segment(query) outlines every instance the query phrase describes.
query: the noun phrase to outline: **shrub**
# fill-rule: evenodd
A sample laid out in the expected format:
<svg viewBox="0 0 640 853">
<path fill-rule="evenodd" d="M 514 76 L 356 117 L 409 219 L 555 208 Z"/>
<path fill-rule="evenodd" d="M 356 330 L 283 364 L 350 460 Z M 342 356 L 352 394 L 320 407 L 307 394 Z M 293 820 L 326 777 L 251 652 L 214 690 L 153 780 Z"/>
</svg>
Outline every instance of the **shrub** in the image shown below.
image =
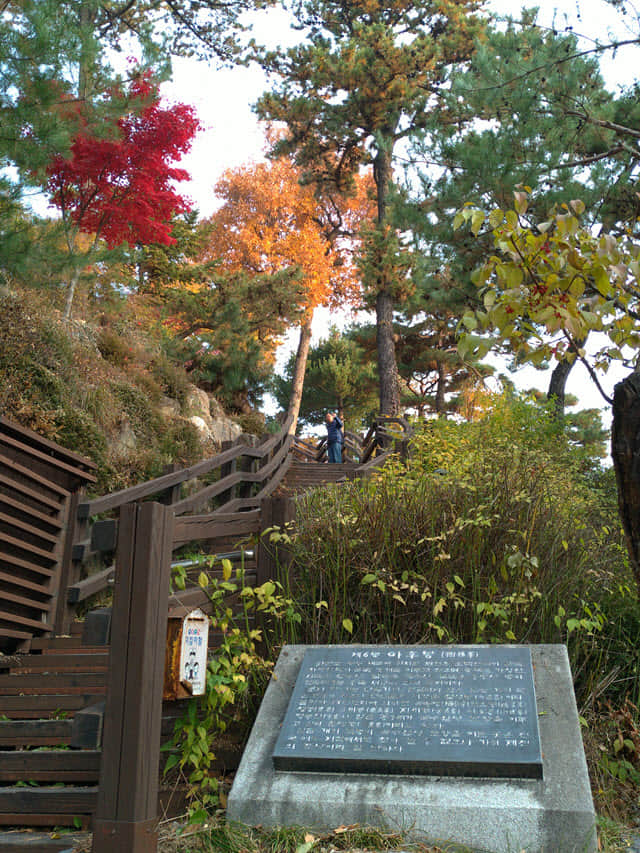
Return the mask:
<svg viewBox="0 0 640 853">
<path fill-rule="evenodd" d="M 97 341 L 97 345 L 101 355 L 107 361 L 119 368 L 125 368 L 131 360 L 132 355 L 129 341 L 109 327 L 105 327 L 100 332 Z"/>
<path fill-rule="evenodd" d="M 179 367 L 173 363 L 164 355 L 160 355 L 154 359 L 150 367 L 152 375 L 162 388 L 164 394 L 169 397 L 178 401 L 182 407 L 186 401 L 190 384 L 188 377 L 183 368 Z"/>
<path fill-rule="evenodd" d="M 584 457 L 572 447 L 546 412 L 505 400 L 481 422 L 468 425 L 436 420 L 418 428 L 407 463 L 394 459 L 369 479 L 317 490 L 299 498 L 293 549 L 294 561 L 292 593 L 303 609 L 302 642 L 459 642 L 566 642 L 576 671 L 591 671 L 587 663 L 603 652 L 594 637 L 603 631 L 603 601 L 628 574 L 622 558 L 620 531 L 601 504 L 602 497 L 583 477 Z M 579 683 L 585 695 L 594 684 L 586 677 Z"/>
</svg>

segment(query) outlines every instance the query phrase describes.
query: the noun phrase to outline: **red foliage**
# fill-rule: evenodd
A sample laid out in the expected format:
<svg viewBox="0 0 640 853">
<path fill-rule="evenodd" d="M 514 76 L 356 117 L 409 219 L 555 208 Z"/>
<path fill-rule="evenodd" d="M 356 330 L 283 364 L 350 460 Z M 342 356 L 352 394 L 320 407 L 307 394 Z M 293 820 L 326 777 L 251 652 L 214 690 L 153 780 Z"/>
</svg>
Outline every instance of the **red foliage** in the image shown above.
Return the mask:
<svg viewBox="0 0 640 853">
<path fill-rule="evenodd" d="M 78 132 L 72 144 L 70 158 L 55 157 L 48 169 L 47 189 L 51 194 L 53 203 L 85 233 L 93 233 L 102 237 L 110 248 L 122 244 L 172 243 L 170 218 L 175 214 L 190 210 L 190 202 L 175 191 L 171 182 L 186 180 L 189 176 L 186 170 L 170 166 L 189 150 L 200 124 L 193 107 L 180 103 L 168 108 L 160 107 L 158 87 L 146 75 L 134 80 L 125 99 L 121 93 L 113 92 L 112 99 L 121 99 L 132 107 L 119 119 L 112 135 L 98 137 L 84 130 Z"/>
</svg>

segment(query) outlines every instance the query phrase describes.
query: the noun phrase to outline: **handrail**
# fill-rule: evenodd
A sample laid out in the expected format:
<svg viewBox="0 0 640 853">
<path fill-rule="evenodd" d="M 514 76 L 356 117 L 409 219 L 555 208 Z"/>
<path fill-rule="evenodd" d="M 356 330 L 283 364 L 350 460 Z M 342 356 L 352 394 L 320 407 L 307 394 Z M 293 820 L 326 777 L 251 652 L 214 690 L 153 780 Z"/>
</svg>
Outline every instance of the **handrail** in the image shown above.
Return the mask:
<svg viewBox="0 0 640 853">
<path fill-rule="evenodd" d="M 290 450 L 293 439 L 288 430 L 293 419 L 287 418 L 279 432 L 254 447 L 239 442 L 215 456 L 188 467 L 83 503 L 78 506 L 73 559 L 78 569 L 87 558 L 101 552 L 92 550 L 89 531 L 89 521 L 92 516 L 118 509 L 128 504 L 162 493 L 198 476 L 220 469 L 220 479 L 185 498 L 169 502 L 179 522 L 184 519 L 184 524 L 175 524 L 176 538 L 174 548 L 197 537 L 200 532 L 203 538 L 219 535 L 223 524 L 228 524 L 230 512 L 237 508 L 242 510 L 242 518 L 234 519 L 233 532 L 243 533 L 255 532 L 257 521 L 253 511 L 262 498 L 268 496 L 283 478 L 290 461 Z M 104 568 L 83 581 L 78 581 L 67 588 L 67 600 L 71 604 L 107 588 L 111 574 Z M 227 492 L 229 497 L 217 509 L 197 518 L 183 514 L 199 510 L 212 499 Z M 186 529 L 190 534 L 185 538 Z"/>
<path fill-rule="evenodd" d="M 256 447 L 238 444 L 208 459 L 203 460 L 195 465 L 161 476 L 129 488 L 120 490 L 81 504 L 78 508 L 78 518 L 82 520 L 90 517 L 161 492 L 235 461 L 242 456 L 260 460 L 269 454 L 282 438 L 282 433 L 286 433 L 293 418 L 288 417 L 280 432 L 271 437 L 268 441 Z"/>
<path fill-rule="evenodd" d="M 234 514 L 232 527 L 238 532 L 248 526 L 256 527 L 255 512 L 263 498 L 271 495 L 283 479 L 294 458 L 317 462 L 326 459 L 326 436 L 315 442 L 296 437 L 288 433 L 292 418 L 287 418 L 279 432 L 265 439 L 255 447 L 238 442 L 215 456 L 174 472 L 169 473 L 140 484 L 79 504 L 77 512 L 77 528 L 74 537 L 74 560 L 78 566 L 92 553 L 89 536 L 89 518 L 168 491 L 183 483 L 219 469 L 220 478 L 187 497 L 172 500 L 170 505 L 179 521 L 174 549 L 194 538 L 198 532 L 207 537 L 218 533 Z M 412 427 L 404 417 L 378 416 L 364 437 L 351 431 L 345 431 L 345 458 L 357 462 L 362 473 L 383 463 L 395 447 L 404 448 Z M 75 596 L 92 594 L 107 586 L 109 573 L 106 569 L 68 588 L 71 602 Z M 186 515 L 201 510 L 213 499 L 226 494 L 220 506 L 200 516 Z"/>
</svg>

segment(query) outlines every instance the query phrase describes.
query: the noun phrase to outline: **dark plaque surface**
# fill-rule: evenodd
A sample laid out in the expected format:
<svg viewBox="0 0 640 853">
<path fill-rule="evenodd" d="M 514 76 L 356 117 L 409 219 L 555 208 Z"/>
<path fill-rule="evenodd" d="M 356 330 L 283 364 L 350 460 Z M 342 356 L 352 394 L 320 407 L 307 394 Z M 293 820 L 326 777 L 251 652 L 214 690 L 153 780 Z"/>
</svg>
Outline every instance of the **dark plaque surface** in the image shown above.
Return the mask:
<svg viewBox="0 0 640 853">
<path fill-rule="evenodd" d="M 542 763 L 530 649 L 523 646 L 369 646 L 337 647 L 326 646 L 307 649 L 272 757 L 277 770 L 542 778 Z"/>
</svg>

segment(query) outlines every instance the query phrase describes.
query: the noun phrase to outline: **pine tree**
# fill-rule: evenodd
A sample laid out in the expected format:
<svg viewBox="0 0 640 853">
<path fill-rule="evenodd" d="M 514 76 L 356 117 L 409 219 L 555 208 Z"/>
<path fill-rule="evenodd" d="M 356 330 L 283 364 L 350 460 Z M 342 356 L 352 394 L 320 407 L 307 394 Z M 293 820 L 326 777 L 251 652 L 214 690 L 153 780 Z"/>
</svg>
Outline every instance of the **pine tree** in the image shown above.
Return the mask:
<svg viewBox="0 0 640 853">
<path fill-rule="evenodd" d="M 344 191 L 362 164 L 373 164 L 377 212 L 370 225 L 367 255 L 369 298 L 375 307 L 377 320 L 377 345 L 381 413 L 397 414 L 400 404 L 392 324 L 394 305 L 406 293 L 405 264 L 389 214 L 389 201 L 394 189 L 393 159 L 399 143 L 417 128 L 425 126 L 430 114 L 438 111 L 451 66 L 468 60 L 481 25 L 473 13 L 481 4 L 475 0 L 418 0 L 410 3 L 406 0 L 301 0 L 292 7 L 298 25 L 308 31 L 308 40 L 284 53 L 264 53 L 260 59 L 265 68 L 281 77 L 280 85 L 260 99 L 257 108 L 260 116 L 286 124 L 287 131 L 276 147 L 277 153 L 295 152 L 296 162 L 308 173 L 308 179 Z"/>
<path fill-rule="evenodd" d="M 300 408 L 300 420 L 305 425 L 323 425 L 327 411 L 343 411 L 348 429 L 357 430 L 370 421 L 376 410 L 376 391 L 377 379 L 375 367 L 364 348 L 357 342 L 353 329 L 342 334 L 336 329 L 332 329 L 328 336 L 310 349 Z M 286 409 L 291 396 L 296 357 L 292 355 L 286 367 L 284 376 L 277 376 L 272 380 L 271 389 L 281 408 Z"/>
<path fill-rule="evenodd" d="M 477 292 L 470 279 L 472 271 L 491 249 L 487 239 L 476 239 L 466 230 L 453 231 L 451 225 L 455 212 L 467 204 L 509 207 L 520 185 L 532 187 L 528 215 L 532 221 L 544 222 L 552 205 L 580 197 L 593 217 L 601 212 L 602 202 L 610 210 L 622 184 L 627 184 L 619 154 L 600 160 L 600 153 L 612 150 L 614 138 L 610 129 L 585 124 L 578 115 L 569 114 L 576 105 L 606 119 L 614 116 L 614 98 L 606 90 L 595 58 L 580 56 L 575 36 L 559 35 L 536 26 L 534 12 L 528 12 L 520 23 L 487 32 L 464 74 L 453 74 L 450 93 L 443 96 L 451 121 L 435 123 L 412 137 L 412 156 L 416 164 L 427 161 L 430 168 L 417 168 L 420 190 L 416 199 L 416 173 L 411 173 L 412 202 L 401 199 L 397 211 L 401 226 L 413 234 L 417 260 L 414 270 L 416 293 L 408 303 L 404 319 L 422 324 L 425 313 L 447 310 L 461 317 L 468 306 L 476 303 Z M 555 397 L 559 411 L 563 410 L 564 388 L 572 363 L 560 360 L 553 375 L 548 394 Z"/>
</svg>

